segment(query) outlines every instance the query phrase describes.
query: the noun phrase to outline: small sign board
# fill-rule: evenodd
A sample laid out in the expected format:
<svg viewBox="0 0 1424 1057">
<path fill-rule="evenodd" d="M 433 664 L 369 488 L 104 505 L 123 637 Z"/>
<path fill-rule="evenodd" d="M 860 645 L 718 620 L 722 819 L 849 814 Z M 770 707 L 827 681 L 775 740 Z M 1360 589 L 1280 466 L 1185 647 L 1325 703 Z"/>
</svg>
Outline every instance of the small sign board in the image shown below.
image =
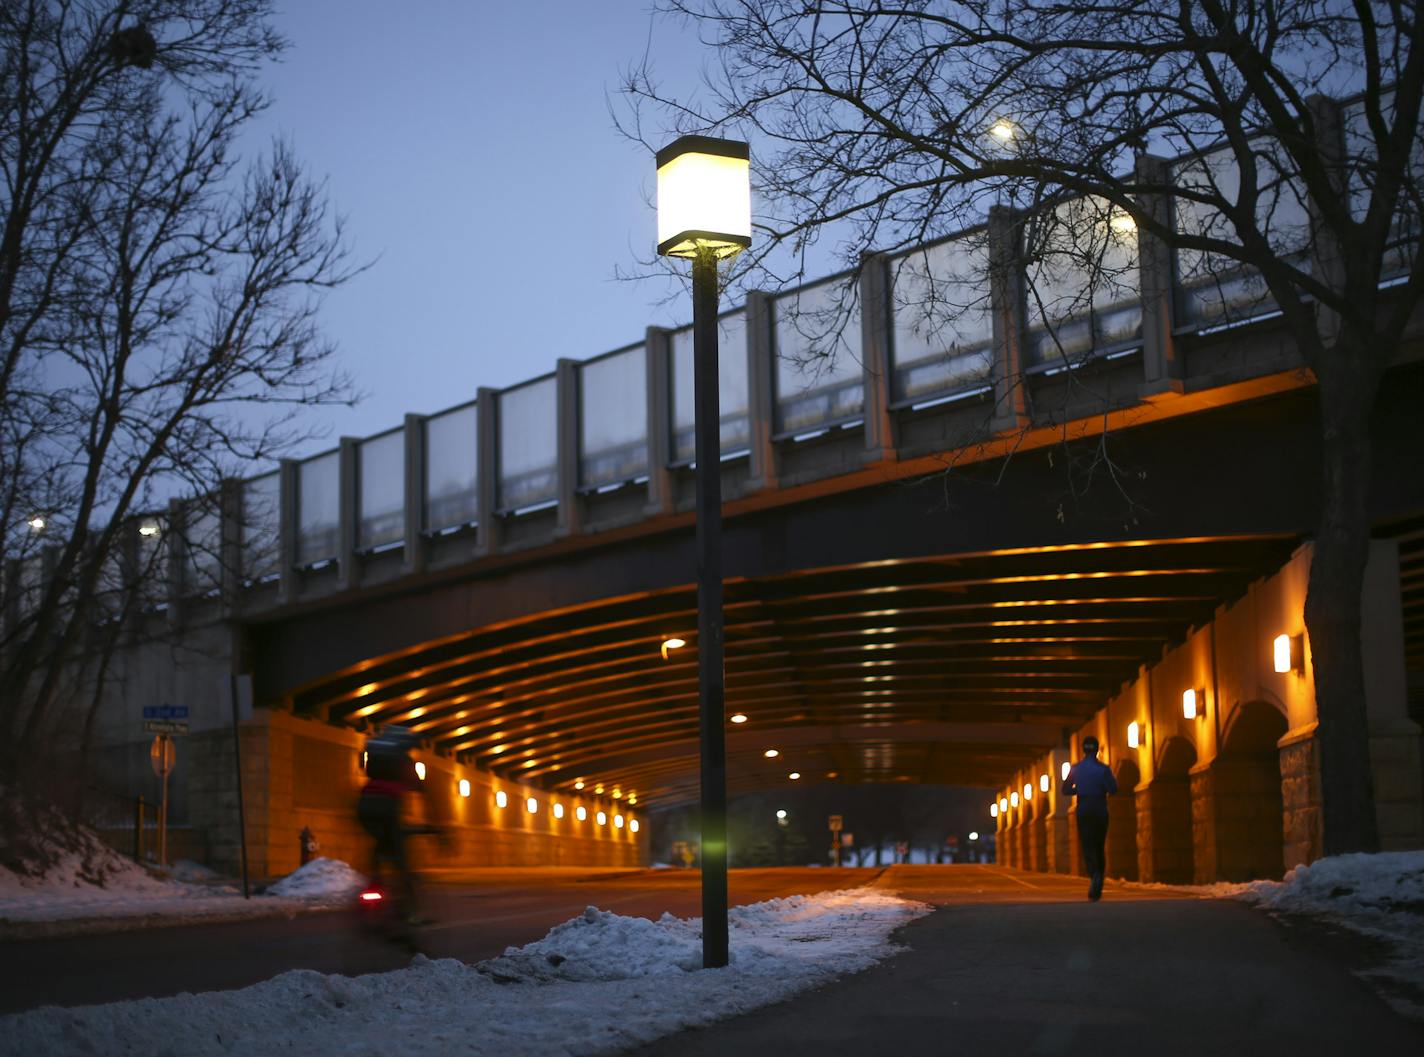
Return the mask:
<svg viewBox="0 0 1424 1057">
<path fill-rule="evenodd" d="M 187 722 L 164 720 L 149 720 L 144 723 L 144 730 L 149 733 L 170 735 L 175 734 L 189 734 L 189 726 Z"/>
<path fill-rule="evenodd" d="M 144 720 L 187 720 L 189 716 L 189 706 L 177 706 L 164 704 L 159 706 L 145 706 L 142 710 Z"/>
<path fill-rule="evenodd" d="M 840 834 L 840 840 L 842 847 L 849 848 L 854 846 L 854 838 L 852 833 L 849 832 L 845 832 Z"/>
<path fill-rule="evenodd" d="M 843 815 L 830 815 L 828 821 L 829 830 L 834 833 L 842 830 L 843 826 Z"/>
<path fill-rule="evenodd" d="M 173 769 L 176 759 L 176 748 L 171 739 L 159 733 L 154 739 L 150 747 L 150 761 L 154 774 L 160 778 L 165 778 Z M 164 806 L 166 811 L 166 782 Z"/>
</svg>

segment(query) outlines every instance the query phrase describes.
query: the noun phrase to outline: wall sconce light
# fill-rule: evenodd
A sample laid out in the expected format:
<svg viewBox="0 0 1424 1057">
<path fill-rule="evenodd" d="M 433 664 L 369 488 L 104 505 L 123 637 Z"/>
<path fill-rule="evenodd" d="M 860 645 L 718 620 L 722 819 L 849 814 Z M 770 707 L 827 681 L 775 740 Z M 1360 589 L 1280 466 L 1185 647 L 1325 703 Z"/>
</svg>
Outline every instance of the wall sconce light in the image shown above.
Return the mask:
<svg viewBox="0 0 1424 1057">
<path fill-rule="evenodd" d="M 1303 637 L 1299 635 L 1280 634 L 1273 641 L 1273 665 L 1275 673 L 1285 673 L 1293 671 L 1300 675 L 1304 673 L 1303 654 Z"/>
<path fill-rule="evenodd" d="M 998 806 L 1001 814 L 1008 812 L 1010 805 L 1007 797 L 1001 797 Z"/>
<path fill-rule="evenodd" d="M 501 790 L 495 793 L 495 800 L 497 807 L 504 808 L 507 806 L 508 800 L 507 794 Z"/>
<path fill-rule="evenodd" d="M 532 814 L 537 813 L 538 809 L 538 800 L 533 797 L 529 797 L 526 802 L 527 811 Z"/>
<path fill-rule="evenodd" d="M 1023 790 L 1023 800 L 1028 801 L 1032 799 L 1033 788 L 1031 783 L 1025 783 Z"/>
<path fill-rule="evenodd" d="M 684 639 L 677 637 L 670 637 L 663 640 L 661 644 L 661 655 L 663 660 L 667 660 L 669 655 L 670 650 L 683 648 L 686 644 Z"/>
<path fill-rule="evenodd" d="M 1066 760 L 1061 763 L 1060 774 L 1062 782 L 1067 780 L 1071 771 L 1071 763 Z"/>
<path fill-rule="evenodd" d="M 555 802 L 552 809 L 553 814 L 556 819 L 562 819 L 565 814 L 564 804 Z"/>
<path fill-rule="evenodd" d="M 422 781 L 426 780 L 426 765 L 422 761 L 417 761 L 414 766 L 418 779 Z"/>
<path fill-rule="evenodd" d="M 1140 745 L 1140 727 L 1137 721 L 1133 721 L 1128 724 L 1127 731 L 1127 744 L 1129 748 L 1137 749 Z"/>
<path fill-rule="evenodd" d="M 459 779 L 458 787 L 459 795 L 463 798 L 469 798 L 471 795 L 471 785 L 468 779 Z"/>
<path fill-rule="evenodd" d="M 629 824 L 629 828 L 631 832 L 636 834 L 640 828 L 640 822 L 636 819 L 630 819 Z"/>
<path fill-rule="evenodd" d="M 1011 807 L 1016 808 L 1019 806 L 1019 793 L 1015 791 L 1011 793 L 1009 800 Z"/>
<path fill-rule="evenodd" d="M 1204 690 L 1192 688 L 1183 691 L 1182 702 L 1183 718 L 1190 720 L 1204 714 L 1205 698 Z"/>
<path fill-rule="evenodd" d="M 997 818 L 998 814 L 998 805 L 997 802 L 990 805 L 989 813 L 991 818 Z"/>
<path fill-rule="evenodd" d="M 1050 779 L 1049 774 L 1045 773 L 1040 776 L 1040 790 L 1045 793 L 1049 791 L 1050 787 Z"/>
<path fill-rule="evenodd" d="M 603 811 L 597 811 L 596 818 L 597 824 L 600 826 L 606 825 L 607 821 L 607 814 Z"/>
<path fill-rule="evenodd" d="M 587 811 L 585 807 L 581 805 L 576 807 L 575 815 L 577 820 L 581 822 L 587 820 Z"/>
</svg>

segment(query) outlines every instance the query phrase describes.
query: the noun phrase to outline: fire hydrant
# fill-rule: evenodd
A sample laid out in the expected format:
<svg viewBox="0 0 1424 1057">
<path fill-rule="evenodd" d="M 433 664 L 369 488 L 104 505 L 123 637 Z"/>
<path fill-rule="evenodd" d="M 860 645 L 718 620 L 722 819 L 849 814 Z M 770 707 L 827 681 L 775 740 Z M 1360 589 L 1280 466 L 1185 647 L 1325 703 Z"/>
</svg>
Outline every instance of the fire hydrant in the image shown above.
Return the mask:
<svg viewBox="0 0 1424 1057">
<path fill-rule="evenodd" d="M 305 865 L 313 859 L 319 849 L 319 844 L 309 827 L 304 827 L 300 835 L 301 849 L 301 864 Z"/>
</svg>

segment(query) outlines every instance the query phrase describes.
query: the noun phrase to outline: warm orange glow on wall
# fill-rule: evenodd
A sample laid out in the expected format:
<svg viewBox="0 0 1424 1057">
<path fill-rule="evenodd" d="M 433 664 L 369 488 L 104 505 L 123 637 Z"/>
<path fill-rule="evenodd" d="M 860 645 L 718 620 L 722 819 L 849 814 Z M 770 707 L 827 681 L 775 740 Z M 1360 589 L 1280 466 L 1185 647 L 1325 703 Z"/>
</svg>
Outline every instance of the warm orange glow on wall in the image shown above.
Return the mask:
<svg viewBox="0 0 1424 1057">
<path fill-rule="evenodd" d="M 1273 641 L 1273 667 L 1275 672 L 1282 674 L 1293 671 L 1299 674 L 1304 674 L 1303 645 L 1303 638 L 1299 635 L 1280 634 Z"/>
</svg>

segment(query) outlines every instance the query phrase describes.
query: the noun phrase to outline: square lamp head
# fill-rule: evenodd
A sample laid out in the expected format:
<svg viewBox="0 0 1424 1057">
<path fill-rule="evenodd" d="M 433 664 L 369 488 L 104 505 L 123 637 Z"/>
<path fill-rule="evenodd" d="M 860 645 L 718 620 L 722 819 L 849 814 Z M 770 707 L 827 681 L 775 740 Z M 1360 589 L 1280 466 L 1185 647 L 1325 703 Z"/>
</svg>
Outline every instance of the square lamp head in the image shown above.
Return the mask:
<svg viewBox="0 0 1424 1057">
<path fill-rule="evenodd" d="M 1127 731 L 1127 747 L 1137 749 L 1140 745 L 1141 739 L 1140 735 L 1141 729 L 1138 722 L 1134 721 L 1128 724 Z"/>
<path fill-rule="evenodd" d="M 1284 674 L 1293 671 L 1300 675 L 1304 672 L 1303 649 L 1303 638 L 1299 635 L 1280 634 L 1273 641 L 1273 667 L 1275 672 Z"/>
<path fill-rule="evenodd" d="M 720 258 L 732 257 L 751 244 L 749 150 L 745 142 L 690 135 L 681 137 L 657 152 L 658 254 L 693 259 L 701 250 L 710 250 Z"/>
<path fill-rule="evenodd" d="M 1200 689 L 1193 688 L 1183 691 L 1182 704 L 1183 718 L 1189 720 L 1194 719 L 1203 714 L 1205 693 Z"/>
</svg>

